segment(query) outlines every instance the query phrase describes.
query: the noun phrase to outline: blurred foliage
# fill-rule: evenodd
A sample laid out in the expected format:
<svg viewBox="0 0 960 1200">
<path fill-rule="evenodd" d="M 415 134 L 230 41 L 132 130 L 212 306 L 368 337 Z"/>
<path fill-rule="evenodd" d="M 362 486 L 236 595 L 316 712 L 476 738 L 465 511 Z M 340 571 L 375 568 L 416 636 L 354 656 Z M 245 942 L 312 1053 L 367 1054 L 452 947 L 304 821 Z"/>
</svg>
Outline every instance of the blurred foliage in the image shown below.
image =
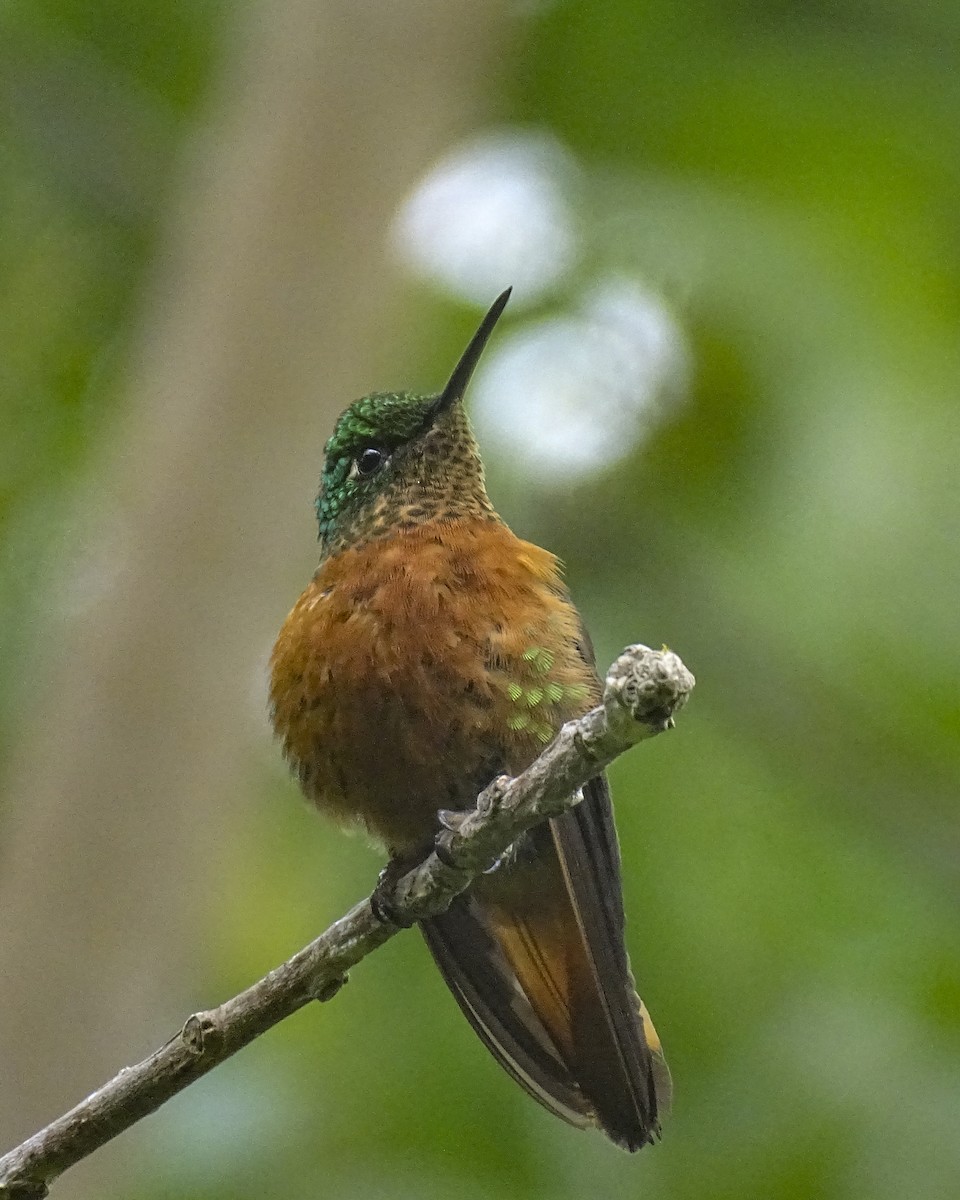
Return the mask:
<svg viewBox="0 0 960 1200">
<path fill-rule="evenodd" d="M 214 61 L 218 13 L 213 4 L 91 4 L 70 0 L 5 5 L 0 16 L 0 357 L 0 755 L 6 743 L 23 638 L 42 578 L 45 553 L 70 521 L 69 486 L 96 444 L 119 399 L 128 334 L 153 246 L 175 155 L 196 114 Z"/>
<path fill-rule="evenodd" d="M 561 553 L 604 662 L 631 639 L 674 645 L 699 677 L 697 694 L 677 733 L 620 761 L 612 772 L 625 858 L 630 942 L 636 973 L 668 1048 L 678 1097 L 661 1146 L 632 1160 L 551 1120 L 508 1083 L 472 1036 L 412 935 L 398 939 L 359 970 L 338 1002 L 290 1021 L 131 1134 L 143 1161 L 142 1197 L 352 1196 L 803 1198 L 955 1197 L 960 1189 L 960 943 L 957 932 L 958 598 L 957 388 L 960 310 L 960 76 L 955 67 L 960 10 L 953 2 L 718 3 L 584 0 L 535 6 L 500 81 L 500 118 L 550 129 L 580 158 L 585 246 L 561 306 L 600 271 L 630 272 L 663 291 L 694 349 L 690 392 L 631 462 L 572 490 L 529 490 L 490 464 L 512 525 Z M 152 251 L 169 167 L 191 130 L 231 13 L 200 4 L 92 5 L 52 0 L 0 12 L 0 413 L 0 751 L 10 735 L 23 644 L 52 548 L 70 522 L 70 482 L 91 456 L 118 402 L 126 338 Z M 271 760 L 262 766 L 260 818 L 235 847 L 203 991 L 209 998 L 243 985 L 315 932 L 370 883 L 375 857 L 313 821 Z M 422 352 L 447 363 L 460 332 Z"/>
</svg>

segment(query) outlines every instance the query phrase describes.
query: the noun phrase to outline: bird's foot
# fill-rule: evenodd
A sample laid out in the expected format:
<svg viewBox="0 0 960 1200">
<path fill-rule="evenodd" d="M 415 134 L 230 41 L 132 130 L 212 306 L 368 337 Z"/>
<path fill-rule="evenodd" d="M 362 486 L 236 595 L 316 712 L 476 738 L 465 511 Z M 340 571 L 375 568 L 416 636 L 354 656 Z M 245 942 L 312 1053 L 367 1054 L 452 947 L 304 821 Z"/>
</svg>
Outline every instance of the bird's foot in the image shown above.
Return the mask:
<svg viewBox="0 0 960 1200">
<path fill-rule="evenodd" d="M 466 819 L 475 813 L 475 808 L 469 808 L 464 810 L 442 809 L 438 810 L 437 815 L 438 822 L 442 828 L 450 832 L 455 833 L 459 831 Z"/>
<path fill-rule="evenodd" d="M 401 913 L 395 902 L 396 883 L 420 861 L 418 857 L 391 857 L 378 876 L 378 881 L 370 898 L 370 905 L 374 916 L 380 923 L 398 928 L 410 928 L 415 922 Z"/>
</svg>

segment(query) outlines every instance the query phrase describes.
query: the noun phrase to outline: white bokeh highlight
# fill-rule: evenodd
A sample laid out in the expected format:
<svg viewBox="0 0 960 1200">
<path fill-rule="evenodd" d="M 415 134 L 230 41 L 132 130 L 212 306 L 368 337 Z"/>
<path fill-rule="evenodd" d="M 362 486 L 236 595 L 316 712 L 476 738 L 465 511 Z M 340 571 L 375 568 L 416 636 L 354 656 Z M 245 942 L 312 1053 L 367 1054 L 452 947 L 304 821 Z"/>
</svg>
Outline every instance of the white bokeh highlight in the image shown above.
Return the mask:
<svg viewBox="0 0 960 1200">
<path fill-rule="evenodd" d="M 538 483 L 559 486 L 619 462 L 634 452 L 655 424 L 666 416 L 687 380 L 689 356 L 683 333 L 660 298 L 633 281 L 619 278 L 602 281 L 585 298 L 578 314 L 543 319 L 493 341 L 486 350 L 470 390 L 471 409 L 481 442 Z"/>
<path fill-rule="evenodd" d="M 433 280 L 451 294 L 485 307 L 505 286 L 514 286 L 514 308 L 532 303 L 556 285 L 572 266 L 576 256 L 576 226 L 568 198 L 577 174 L 573 159 L 554 138 L 537 132 L 520 130 L 490 133 L 464 144 L 440 160 L 419 184 L 397 214 L 392 237 L 399 255 L 415 274 Z"/>
</svg>

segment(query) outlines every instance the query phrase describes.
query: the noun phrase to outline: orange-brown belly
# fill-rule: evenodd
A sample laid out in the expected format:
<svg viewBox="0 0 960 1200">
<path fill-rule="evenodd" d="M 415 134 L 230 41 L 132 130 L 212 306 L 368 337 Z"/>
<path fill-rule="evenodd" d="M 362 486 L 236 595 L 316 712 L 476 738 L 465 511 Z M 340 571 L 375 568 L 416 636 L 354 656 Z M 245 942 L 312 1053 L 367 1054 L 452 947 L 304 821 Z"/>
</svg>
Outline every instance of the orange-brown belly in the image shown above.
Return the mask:
<svg viewBox="0 0 960 1200">
<path fill-rule="evenodd" d="M 342 821 L 359 822 L 395 852 L 416 849 L 433 838 L 437 808 L 464 808 L 497 771 L 519 771 L 532 760 L 564 720 L 590 706 L 597 694 L 596 680 L 577 648 L 579 621 L 563 589 L 554 556 L 517 538 L 499 522 L 473 520 L 427 524 L 340 554 L 324 562 L 282 627 L 272 658 L 271 707 L 275 730 L 307 796 Z"/>
</svg>

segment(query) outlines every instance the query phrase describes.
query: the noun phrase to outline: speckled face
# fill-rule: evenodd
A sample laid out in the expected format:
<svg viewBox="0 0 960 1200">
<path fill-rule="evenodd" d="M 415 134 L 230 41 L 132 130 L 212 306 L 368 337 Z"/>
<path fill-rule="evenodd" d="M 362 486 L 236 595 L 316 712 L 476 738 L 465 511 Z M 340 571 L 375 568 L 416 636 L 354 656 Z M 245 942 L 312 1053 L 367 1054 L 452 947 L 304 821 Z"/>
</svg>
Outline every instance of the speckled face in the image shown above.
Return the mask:
<svg viewBox="0 0 960 1200">
<path fill-rule="evenodd" d="M 375 393 L 356 401 L 342 414 L 326 447 L 317 511 L 323 556 L 425 521 L 471 514 L 491 515 L 493 510 L 487 497 L 478 448 L 460 399 L 438 409 L 437 398 L 404 393 Z"/>
<path fill-rule="evenodd" d="M 417 396 L 409 393 L 378 393 L 366 396 L 355 402 L 341 414 L 324 450 L 325 456 L 317 507 L 321 538 L 325 537 L 345 511 L 356 507 L 383 487 L 383 469 L 398 446 L 425 430 L 435 398 Z"/>
</svg>

